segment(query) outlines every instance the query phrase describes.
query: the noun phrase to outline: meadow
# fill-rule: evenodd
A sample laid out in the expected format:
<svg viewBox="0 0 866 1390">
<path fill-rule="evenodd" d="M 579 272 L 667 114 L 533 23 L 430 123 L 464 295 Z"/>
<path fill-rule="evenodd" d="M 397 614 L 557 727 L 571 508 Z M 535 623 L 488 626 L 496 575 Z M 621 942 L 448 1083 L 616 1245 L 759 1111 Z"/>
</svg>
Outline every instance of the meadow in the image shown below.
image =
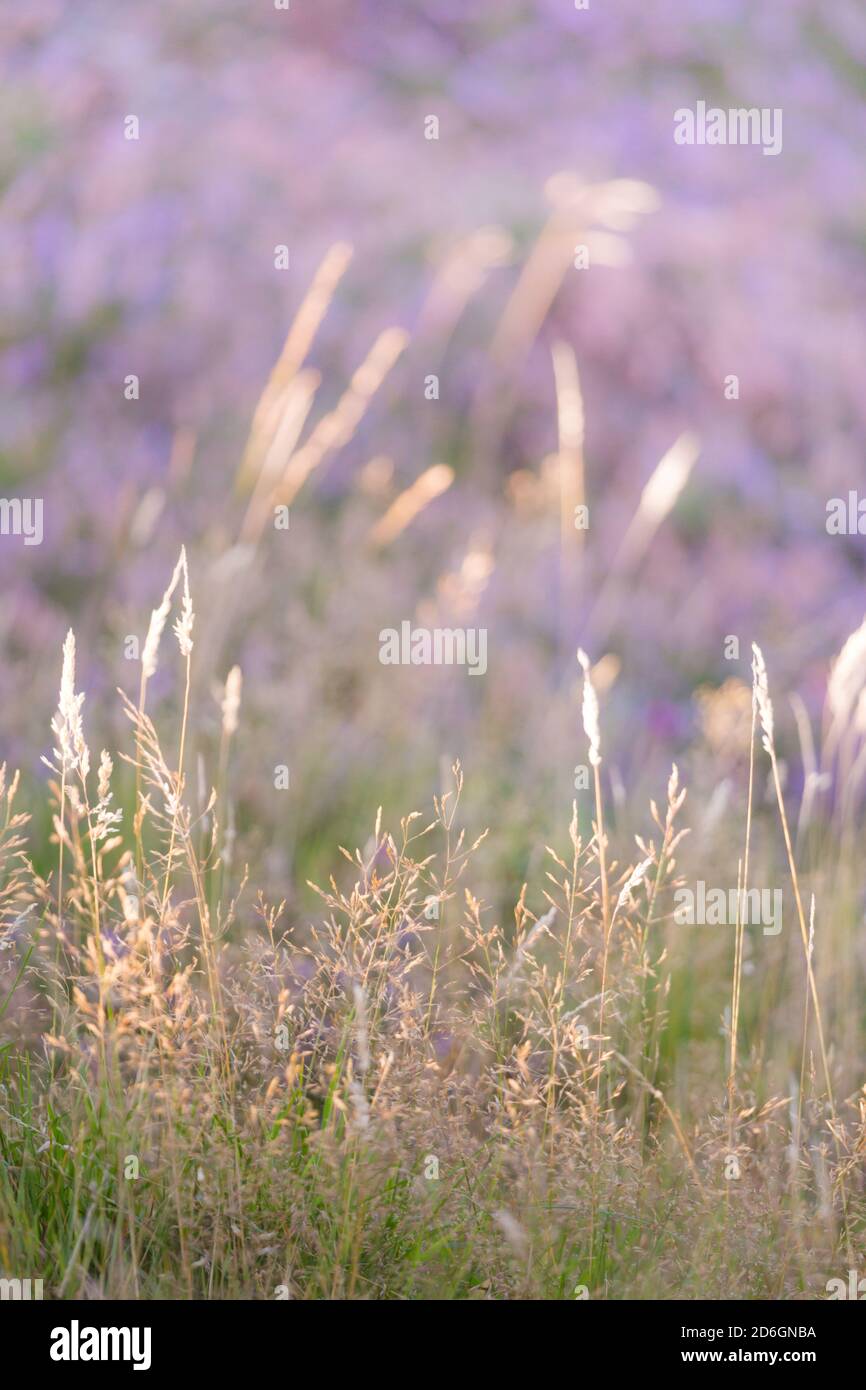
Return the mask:
<svg viewBox="0 0 866 1390">
<path fill-rule="evenodd" d="M 36 0 L 3 22 L 0 106 L 0 708 L 0 1277 L 40 1279 L 57 1299 L 818 1299 L 864 1274 L 866 896 L 861 865 L 866 762 L 866 640 L 860 482 L 866 419 L 863 6 L 842 0 L 820 16 L 805 0 L 574 4 L 569 0 L 341 0 L 281 7 L 221 0 L 157 0 L 122 15 L 102 0 Z"/>
<path fill-rule="evenodd" d="M 792 830 L 776 750 L 775 713 L 764 656 L 755 645 L 743 762 L 747 795 L 725 813 L 738 846 L 734 920 L 687 926 L 672 908 L 687 864 L 720 877 L 717 824 L 688 851 L 687 794 L 676 765 L 632 837 L 606 804 L 603 716 L 589 658 L 580 650 L 589 827 L 583 834 L 578 804 L 507 919 L 473 891 L 474 857 L 485 837 L 464 824 L 460 763 L 430 809 L 385 825 L 380 807 L 364 846 L 342 850 L 309 918 L 297 924 L 232 867 L 231 758 L 243 711 L 241 671 L 232 668 L 221 695 L 221 733 L 213 783 L 195 805 L 184 769 L 196 619 L 184 551 L 143 641 L 138 700 L 117 692 L 129 724 L 121 779 L 108 753 L 90 755 L 72 631 L 64 643 L 49 781 L 56 865 L 41 875 L 28 854 L 28 815 L 17 810 L 18 778 L 3 769 L 2 904 L 6 965 L 2 1016 L 18 1018 L 17 1039 L 2 1044 L 0 1242 L 5 1267 L 39 1272 L 55 1298 L 816 1298 L 859 1266 L 863 1243 L 866 1092 L 858 1066 L 863 1010 L 850 988 L 857 933 L 855 850 L 843 797 L 836 818 L 802 802 Z M 830 672 L 822 761 L 835 767 L 857 733 L 866 680 L 866 625 L 851 637 Z M 174 662 L 184 694 L 180 727 L 161 736 L 147 709 L 148 684 L 161 662 Z M 768 877 L 784 886 L 787 930 L 749 918 L 746 893 Z"/>
</svg>

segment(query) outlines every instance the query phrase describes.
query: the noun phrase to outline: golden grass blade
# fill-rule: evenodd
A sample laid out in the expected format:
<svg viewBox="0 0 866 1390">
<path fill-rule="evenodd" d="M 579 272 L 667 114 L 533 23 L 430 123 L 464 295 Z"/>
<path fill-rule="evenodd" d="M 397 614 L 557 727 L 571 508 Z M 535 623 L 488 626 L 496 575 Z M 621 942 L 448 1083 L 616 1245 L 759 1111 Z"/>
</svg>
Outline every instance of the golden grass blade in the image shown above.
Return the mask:
<svg viewBox="0 0 866 1390">
<path fill-rule="evenodd" d="M 428 505 L 451 487 L 455 477 L 454 470 L 446 464 L 435 464 L 423 472 L 410 487 L 400 493 L 385 513 L 371 530 L 369 540 L 374 547 L 381 548 L 392 543 L 416 518 Z"/>
<path fill-rule="evenodd" d="M 312 283 L 289 329 L 283 348 L 255 409 L 251 429 L 238 474 L 238 486 L 244 491 L 258 475 L 262 459 L 270 445 L 282 414 L 281 402 L 285 388 L 300 369 L 352 258 L 353 248 L 347 243 L 340 242 L 331 247 L 320 264 Z"/>
</svg>

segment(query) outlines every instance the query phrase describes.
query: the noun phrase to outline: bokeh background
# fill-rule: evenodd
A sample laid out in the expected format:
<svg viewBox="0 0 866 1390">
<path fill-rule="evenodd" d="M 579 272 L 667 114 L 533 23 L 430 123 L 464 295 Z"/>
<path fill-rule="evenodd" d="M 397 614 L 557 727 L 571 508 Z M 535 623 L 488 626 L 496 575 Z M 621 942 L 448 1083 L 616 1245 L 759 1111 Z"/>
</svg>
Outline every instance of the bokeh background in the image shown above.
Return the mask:
<svg viewBox="0 0 866 1390">
<path fill-rule="evenodd" d="M 818 9 L 806 0 L 595 0 L 582 12 L 568 0 L 293 0 L 287 13 L 262 0 L 152 0 L 144 6 L 33 0 L 0 18 L 0 282 L 2 288 L 0 492 L 45 499 L 45 543 L 0 539 L 0 743 L 31 788 L 43 777 L 65 629 L 75 627 L 90 746 L 129 747 L 114 688 L 138 692 L 138 666 L 125 658 L 125 638 L 143 635 L 183 543 L 188 546 L 197 619 L 190 781 L 216 778 L 221 682 L 236 662 L 245 679 L 232 778 L 238 853 L 262 885 L 290 898 L 333 867 L 336 845 L 364 842 L 380 802 L 392 816 L 430 803 L 454 757 L 463 760 L 467 820 L 496 831 L 480 861 L 504 898 L 541 862 L 545 840 L 568 823 L 574 765 L 585 761 L 575 646 L 602 662 L 607 786 L 621 806 L 625 788 L 654 789 L 676 755 L 711 796 L 727 733 L 726 696 L 735 722 L 752 639 L 761 641 L 779 689 L 796 690 L 817 717 L 830 658 L 864 614 L 863 539 L 827 536 L 826 501 L 861 484 L 866 413 L 866 179 L 866 9 L 854 0 Z M 302 442 L 336 404 L 382 330 L 402 328 L 408 343 L 344 446 L 328 451 L 292 501 L 290 531 L 244 535 L 253 481 L 241 464 L 257 401 L 318 266 L 334 245 L 354 248 L 306 362 L 315 391 Z M 380 666 L 378 631 L 404 621 L 488 628 L 488 672 Z M 697 102 L 784 110 L 784 149 L 775 159 L 755 147 L 682 148 L 673 142 L 673 111 Z M 398 498 L 437 463 L 454 470 L 448 487 L 384 542 L 376 528 Z M 177 661 L 165 654 L 149 702 L 171 745 L 180 695 Z M 659 505 L 640 500 L 662 457 L 686 431 L 701 444 L 693 468 L 663 475 Z M 591 523 L 583 535 L 563 535 L 563 508 L 578 472 Z M 572 362 L 578 369 L 586 431 L 582 454 L 564 449 L 560 428 L 576 411 Z M 275 765 L 290 767 L 290 791 L 274 790 Z M 589 247 L 590 268 L 574 269 L 574 245 Z M 140 377 L 140 399 L 124 399 L 127 375 Z M 123 138 L 127 115 L 139 117 L 139 140 Z M 740 638 L 740 661 L 725 658 L 727 636 Z M 275 246 L 289 247 L 289 269 L 275 269 Z M 739 376 L 739 400 L 724 397 L 728 375 Z M 427 117 L 438 117 L 439 140 L 425 139 Z M 424 395 L 429 375 L 439 376 L 439 399 Z M 780 709 L 782 750 L 794 721 Z"/>
</svg>

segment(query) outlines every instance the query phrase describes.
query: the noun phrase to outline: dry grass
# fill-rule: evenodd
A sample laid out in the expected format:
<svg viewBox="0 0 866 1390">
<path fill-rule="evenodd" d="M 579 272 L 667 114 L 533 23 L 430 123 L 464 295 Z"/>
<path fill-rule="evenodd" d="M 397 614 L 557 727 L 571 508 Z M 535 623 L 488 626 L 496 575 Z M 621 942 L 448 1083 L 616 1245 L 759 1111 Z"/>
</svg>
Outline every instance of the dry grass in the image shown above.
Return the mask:
<svg viewBox="0 0 866 1390">
<path fill-rule="evenodd" d="M 130 722 L 127 782 L 135 787 L 133 810 L 122 816 L 111 797 L 116 774 L 106 753 L 92 770 L 71 634 L 65 647 L 52 763 L 56 873 L 41 879 L 26 858 L 25 817 L 14 810 L 17 782 L 1 777 L 0 904 L 7 976 L 0 1006 L 9 1034 L 0 1054 L 0 1261 L 7 1272 L 43 1278 L 52 1295 L 96 1297 L 814 1297 L 863 1255 L 865 1113 L 854 1058 L 834 1050 L 821 998 L 782 791 L 766 668 L 756 651 L 746 837 L 738 882 L 751 881 L 756 716 L 770 764 L 805 955 L 805 978 L 786 986 L 785 1019 L 800 1018 L 800 1081 L 781 1094 L 768 1089 L 771 1049 L 787 1057 L 792 1043 L 744 978 L 746 929 L 739 919 L 724 958 L 733 980 L 724 1048 L 715 1079 L 683 1083 L 678 1060 L 706 1045 L 670 1005 L 682 976 L 683 931 L 670 920 L 684 838 L 685 790 L 674 767 L 663 811 L 652 805 L 635 853 L 610 842 L 601 774 L 602 714 L 584 653 L 584 721 L 594 775 L 595 826 L 584 843 L 576 811 L 560 848 L 549 848 L 545 881 L 522 890 L 511 922 L 501 924 L 471 890 L 474 843 L 460 823 L 461 767 L 428 821 L 414 813 L 393 834 L 377 822 L 364 849 L 342 853 L 313 923 L 285 923 L 282 904 L 267 903 L 227 873 L 230 747 L 242 715 L 239 671 L 226 682 L 217 776 L 202 810 L 192 812 L 184 769 L 193 621 L 185 556 L 164 602 L 154 614 L 138 704 L 121 697 Z M 146 685 L 181 577 L 177 638 L 185 698 L 175 760 L 167 757 L 145 705 Z"/>
<path fill-rule="evenodd" d="M 861 1060 L 866 1028 L 855 985 L 863 915 L 858 910 L 857 828 L 865 763 L 863 628 L 846 644 L 832 673 L 820 752 L 802 706 L 795 706 L 806 778 L 793 834 L 767 671 L 755 648 L 752 693 L 735 681 L 702 696 L 707 744 L 720 753 L 719 787 L 743 786 L 743 806 L 698 807 L 699 835 L 687 840 L 685 785 L 674 766 L 663 807 L 641 812 L 603 774 L 603 706 L 613 655 L 594 665 L 580 650 L 589 796 L 505 921 L 472 889 L 479 843 L 461 822 L 462 768 L 426 820 L 415 812 L 388 831 L 379 812 L 364 848 L 338 856 L 311 920 L 263 898 L 235 868 L 232 750 L 243 720 L 241 670 L 233 666 L 220 693 L 220 736 L 190 789 L 196 711 L 193 601 L 184 551 L 144 638 L 137 701 L 119 695 L 131 727 L 117 770 L 107 752 L 92 766 L 71 632 L 64 646 L 51 768 L 52 869 L 41 844 L 31 863 L 16 779 L 0 773 L 0 1145 L 0 1270 L 43 1279 L 51 1296 L 385 1298 L 810 1297 L 863 1261 L 865 1106 Z M 382 333 L 337 403 L 304 433 L 321 380 L 305 357 L 352 253 L 338 245 L 323 262 L 258 406 L 236 487 L 246 503 L 235 552 L 250 559 L 275 511 L 291 503 L 312 472 L 348 442 L 406 343 L 400 329 Z M 676 926 L 674 893 L 701 878 L 714 885 L 778 885 L 794 905 L 803 954 L 738 917 L 725 930 Z M 688 477 L 698 444 L 685 435 L 654 472 L 589 626 L 622 597 L 621 579 L 642 555 Z M 572 583 L 573 508 L 584 499 L 582 395 L 571 350 L 554 348 L 560 439 L 558 462 L 565 581 Z M 366 535 L 371 550 L 387 549 L 455 479 L 439 464 L 397 495 Z M 526 298 L 545 302 L 554 287 L 530 264 L 499 327 L 498 352 L 514 366 L 525 348 Z M 147 705 L 164 638 L 178 663 L 179 726 L 159 731 Z M 209 597 L 201 682 L 240 585 L 234 569 Z M 561 187 L 546 237 L 570 246 L 585 210 Z M 493 561 L 479 540 L 460 580 L 483 581 Z M 641 187 L 623 184 L 615 196 L 634 201 Z"/>
</svg>

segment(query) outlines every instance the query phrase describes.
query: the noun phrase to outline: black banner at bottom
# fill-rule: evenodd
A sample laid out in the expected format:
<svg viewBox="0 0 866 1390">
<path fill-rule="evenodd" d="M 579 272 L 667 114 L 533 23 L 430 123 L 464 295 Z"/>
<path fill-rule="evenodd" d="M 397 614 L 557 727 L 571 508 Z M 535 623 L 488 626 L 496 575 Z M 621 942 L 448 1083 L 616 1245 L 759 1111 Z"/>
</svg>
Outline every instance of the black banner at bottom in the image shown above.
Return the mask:
<svg viewBox="0 0 866 1390">
<path fill-rule="evenodd" d="M 411 1331 L 428 1375 L 440 1350 L 443 1371 L 454 1374 L 452 1332 L 460 1338 L 460 1367 L 464 1374 L 474 1352 L 480 1373 L 488 1373 L 521 1345 L 531 1355 L 528 1336 L 539 1337 L 545 1361 L 558 1350 L 564 1359 L 600 1356 L 619 1376 L 630 1370 L 668 1374 L 676 1368 L 690 1376 L 707 1368 L 761 1367 L 773 1372 L 804 1368 L 826 1374 L 856 1362 L 864 1330 L 858 1314 L 833 1302 L 647 1302 L 577 1301 L 566 1306 L 545 1306 L 543 1328 L 533 1324 L 533 1304 L 509 1304 L 509 1323 L 500 1325 L 496 1313 L 462 1305 L 450 1316 L 437 1304 L 426 1327 L 423 1305 L 396 1304 L 385 1316 L 364 1303 L 361 1323 L 354 1323 L 357 1305 L 283 1302 L 63 1302 L 8 1300 L 0 1302 L 0 1324 L 7 1345 L 26 1350 L 24 1363 L 53 1384 L 81 1375 L 90 1380 L 105 1368 L 113 1374 L 165 1375 L 246 1373 L 284 1375 L 290 1363 L 294 1373 L 307 1352 L 312 1368 L 318 1363 L 331 1370 L 344 1357 L 347 1370 L 368 1364 L 377 1344 L 390 1362 L 382 1335 Z"/>
</svg>

